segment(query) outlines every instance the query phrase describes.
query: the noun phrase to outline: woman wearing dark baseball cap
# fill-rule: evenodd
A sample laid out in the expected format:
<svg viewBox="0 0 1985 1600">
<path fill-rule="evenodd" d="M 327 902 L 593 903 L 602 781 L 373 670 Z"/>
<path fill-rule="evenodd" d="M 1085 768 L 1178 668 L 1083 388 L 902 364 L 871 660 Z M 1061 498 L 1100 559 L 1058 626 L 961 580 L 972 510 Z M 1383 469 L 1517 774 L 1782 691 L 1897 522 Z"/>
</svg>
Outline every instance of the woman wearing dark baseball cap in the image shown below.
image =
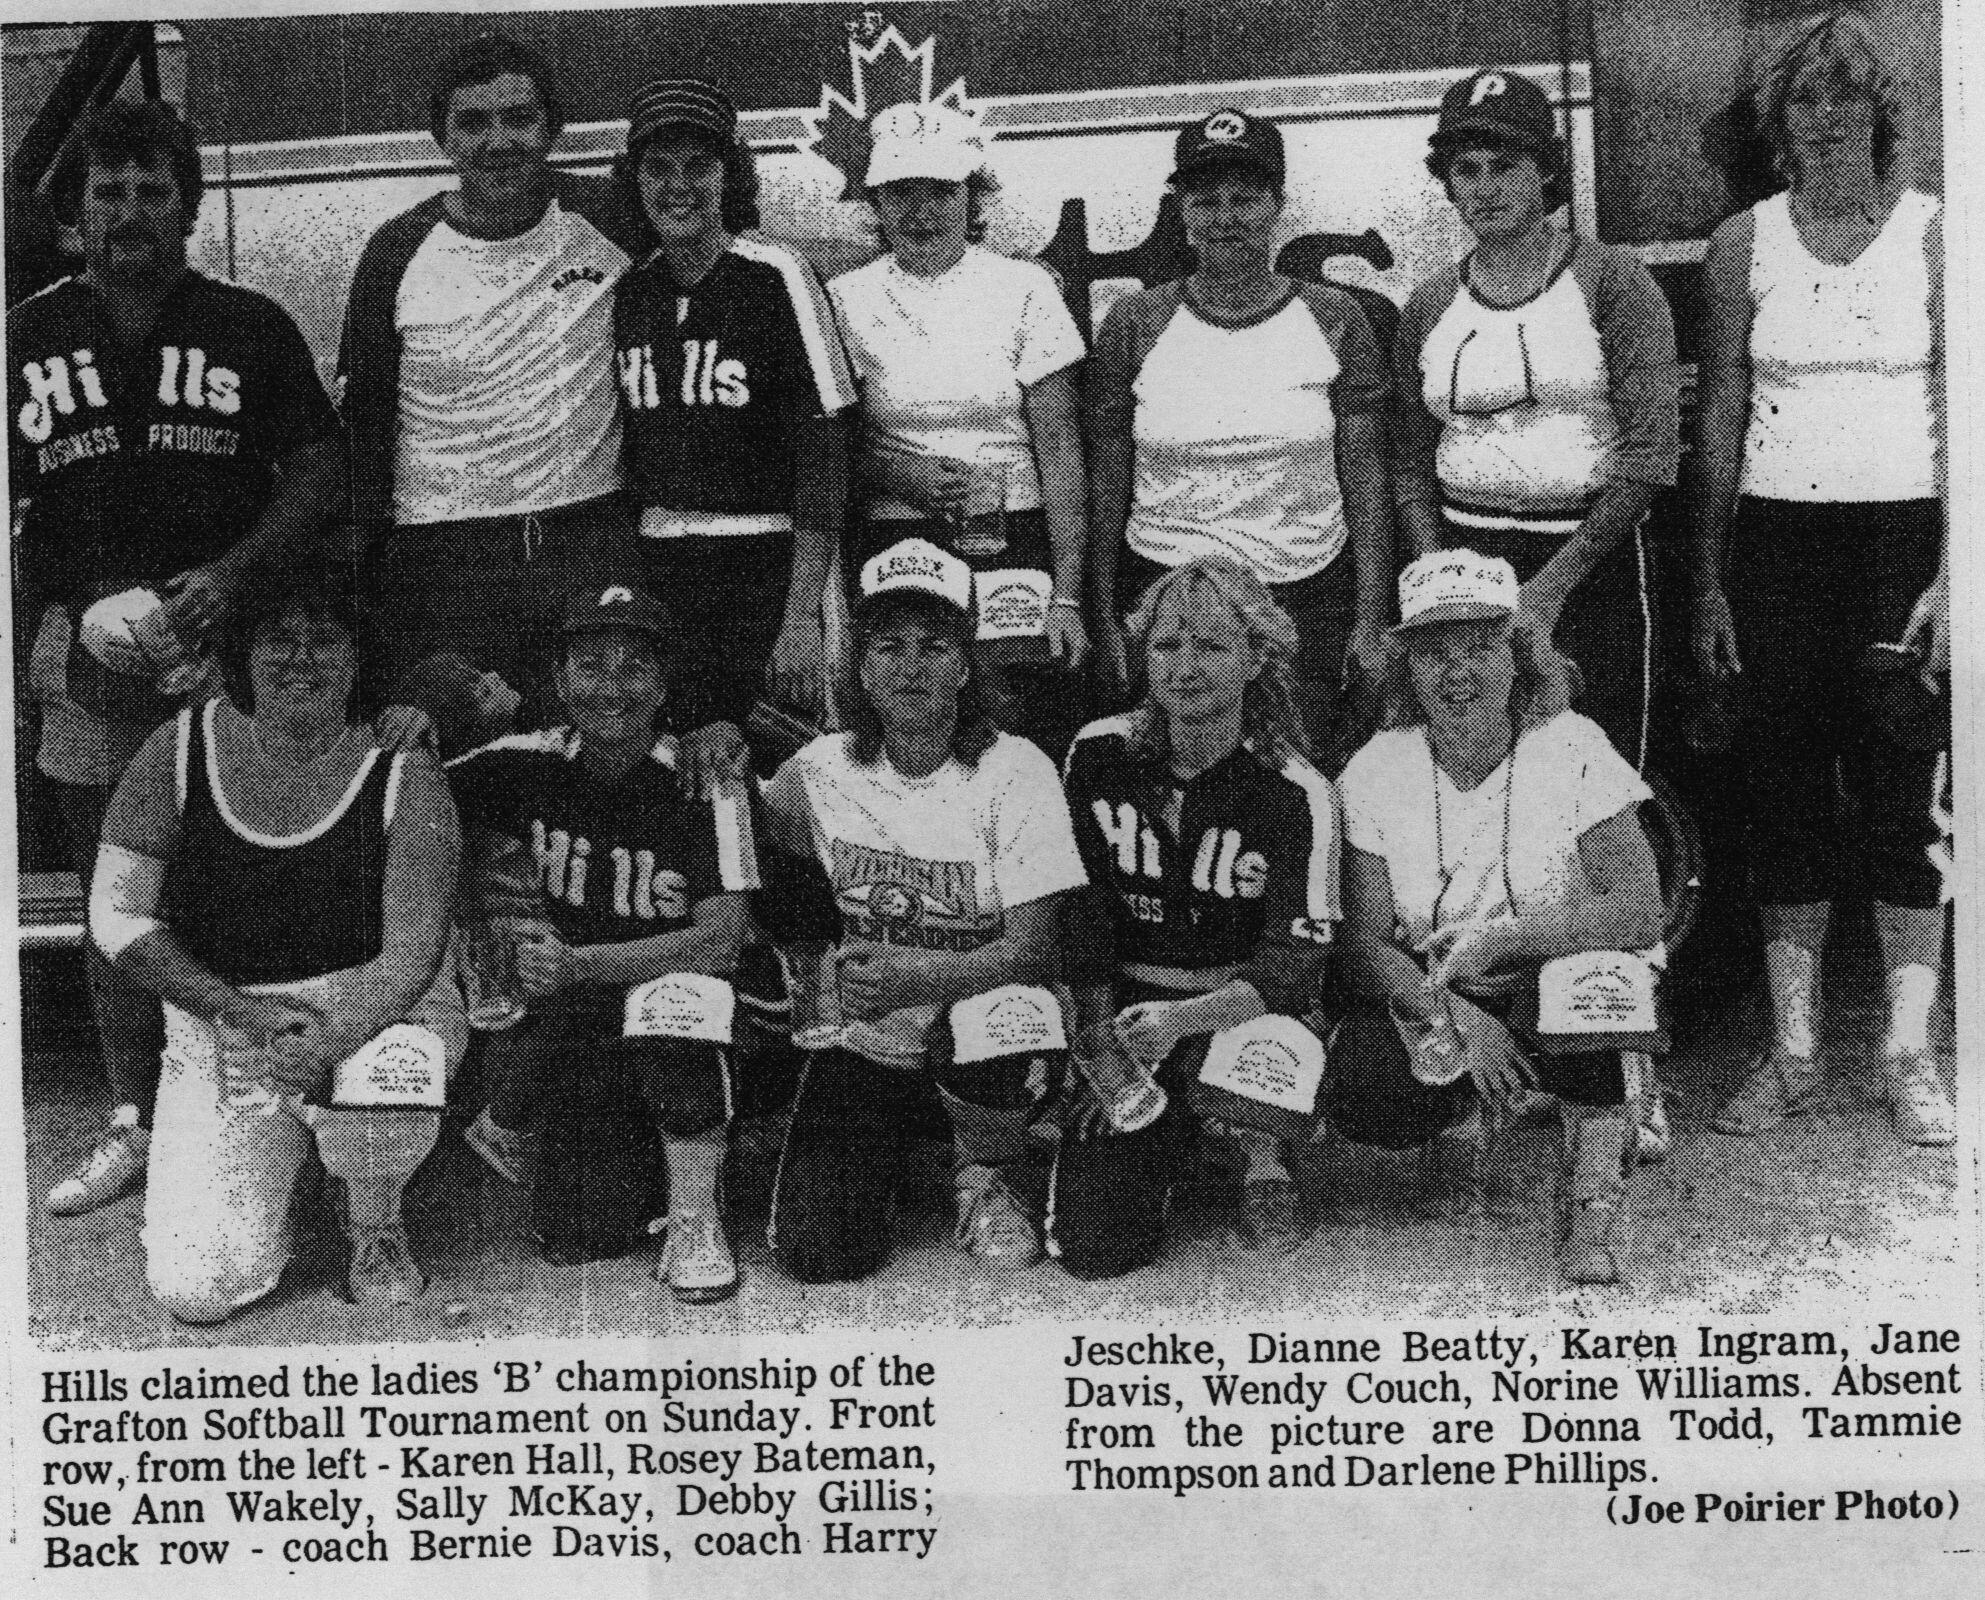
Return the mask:
<svg viewBox="0 0 1985 1600">
<path fill-rule="evenodd" d="M 1194 121 L 1178 134 L 1172 179 L 1197 264 L 1189 279 L 1130 294 L 1111 308 L 1099 333 L 1087 392 L 1092 423 L 1096 569 L 1106 666 L 1125 676 L 1122 618 L 1155 579 L 1193 559 L 1224 555 L 1256 574 L 1296 623 L 1300 643 L 1293 670 L 1309 744 L 1319 750 L 1331 742 L 1344 675 L 1353 663 L 1374 680 L 1383 667 L 1392 569 L 1391 530 L 1384 489 L 1384 416 L 1390 402 L 1387 366 L 1362 310 L 1340 290 L 1283 278 L 1273 269 L 1287 173 L 1282 134 L 1268 119 L 1230 107 Z"/>
<path fill-rule="evenodd" d="M 1638 532 L 1658 490 L 1675 482 L 1678 454 L 1677 375 L 1672 314 L 1650 274 L 1631 251 L 1575 237 L 1552 219 L 1569 200 L 1568 156 L 1547 94 L 1517 72 L 1483 68 L 1449 88 L 1426 160 L 1475 240 L 1467 256 L 1422 284 L 1408 301 L 1395 350 L 1402 468 L 1395 485 L 1402 534 L 1414 554 L 1461 545 L 1509 560 L 1523 583 L 1523 619 L 1581 665 L 1587 711 L 1631 762 L 1643 760 L 1647 717 L 1646 564 Z"/>
<path fill-rule="evenodd" d="M 627 477 L 638 502 L 645 579 L 683 623 L 674 713 L 691 736 L 685 750 L 701 767 L 721 766 L 738 752 L 738 730 L 762 695 L 815 715 L 824 707 L 823 604 L 829 556 L 839 535 L 847 481 L 846 413 L 856 397 L 831 310 L 815 275 L 798 253 L 744 233 L 758 226 L 758 179 L 732 100 L 718 85 L 694 79 L 660 79 L 641 87 L 630 103 L 628 145 L 616 176 L 628 209 L 640 218 L 652 248 L 616 289 L 615 328 Z"/>
</svg>

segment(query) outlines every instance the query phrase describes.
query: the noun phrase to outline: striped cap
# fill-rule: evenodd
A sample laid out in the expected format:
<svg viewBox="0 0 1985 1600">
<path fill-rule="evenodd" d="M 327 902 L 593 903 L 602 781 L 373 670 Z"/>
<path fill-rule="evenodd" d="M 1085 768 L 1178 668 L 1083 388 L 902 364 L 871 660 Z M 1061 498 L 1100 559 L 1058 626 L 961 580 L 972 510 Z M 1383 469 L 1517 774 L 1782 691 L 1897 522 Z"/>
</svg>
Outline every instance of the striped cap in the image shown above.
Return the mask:
<svg viewBox="0 0 1985 1600">
<path fill-rule="evenodd" d="M 712 133 L 729 144 L 737 140 L 738 114 L 734 102 L 716 85 L 700 79 L 661 79 L 650 82 L 637 91 L 630 102 L 628 148 L 632 150 L 666 127 L 686 126 Z"/>
</svg>

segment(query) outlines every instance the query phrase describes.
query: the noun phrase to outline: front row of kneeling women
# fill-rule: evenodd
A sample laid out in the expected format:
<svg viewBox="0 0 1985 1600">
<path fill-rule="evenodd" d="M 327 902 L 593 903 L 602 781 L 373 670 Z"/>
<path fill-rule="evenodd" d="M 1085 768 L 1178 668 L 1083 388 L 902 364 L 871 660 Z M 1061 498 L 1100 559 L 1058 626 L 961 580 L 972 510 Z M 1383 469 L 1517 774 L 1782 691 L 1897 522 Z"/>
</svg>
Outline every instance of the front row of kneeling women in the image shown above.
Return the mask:
<svg viewBox="0 0 1985 1600">
<path fill-rule="evenodd" d="M 1350 1140 L 1401 1149 L 1459 1132 L 1530 1087 L 1557 1095 L 1567 1124 L 1565 1271 L 1577 1281 L 1613 1282 L 1631 1127 L 1618 1051 L 1532 1049 L 1538 968 L 1569 953 L 1648 951 L 1661 937 L 1657 870 L 1637 818 L 1642 782 L 1541 669 L 1514 620 L 1520 592 L 1508 564 L 1463 550 L 1422 557 L 1403 574 L 1389 722 L 1332 786 L 1310 763 L 1288 685 L 1295 627 L 1257 577 L 1225 558 L 1190 561 L 1154 581 L 1131 620 L 1149 688 L 1139 708 L 1084 730 L 1062 782 L 1039 749 L 992 727 L 975 678 L 970 573 L 946 551 L 909 539 L 866 564 L 844 730 L 801 748 L 760 794 L 697 795 L 655 729 L 666 699 L 669 620 L 639 585 L 607 580 L 570 598 L 558 674 L 567 727 L 498 739 L 438 772 L 426 754 L 381 748 L 365 622 L 331 587 L 301 581 L 244 607 L 230 633 L 228 695 L 158 731 L 120 786 L 91 900 L 92 933 L 108 955 L 167 1001 L 172 1026 L 144 1235 L 153 1292 L 182 1320 L 214 1321 L 272 1289 L 289 1259 L 291 1192 L 312 1136 L 343 1201 L 353 1299 L 407 1301 L 424 1287 L 400 1215 L 400 1192 L 434 1143 L 444 1082 L 463 1052 L 463 1009 L 446 954 L 464 831 L 483 895 L 503 861 L 525 865 L 516 966 L 529 1011 L 485 1053 L 490 1102 L 469 1137 L 492 1166 L 531 1185 L 534 1229 L 555 1260 L 619 1255 L 665 1213 L 660 1275 L 684 1301 L 720 1299 L 739 1281 L 720 1198 L 728 1124 L 760 1089 L 740 1074 L 755 1010 L 780 987 L 753 979 L 750 945 L 770 936 L 791 976 L 802 1059 L 772 1200 L 769 1240 L 782 1270 L 808 1282 L 858 1278 L 886 1262 L 908 1145 L 933 1135 L 953 1146 L 959 1244 L 991 1265 L 1025 1266 L 1046 1250 L 1078 1277 L 1115 1277 L 1159 1258 L 1170 1196 L 1206 1146 L 1227 1152 L 1245 1238 L 1264 1249 L 1293 1249 L 1307 1228 L 1289 1149 L 1327 1119 Z"/>
</svg>

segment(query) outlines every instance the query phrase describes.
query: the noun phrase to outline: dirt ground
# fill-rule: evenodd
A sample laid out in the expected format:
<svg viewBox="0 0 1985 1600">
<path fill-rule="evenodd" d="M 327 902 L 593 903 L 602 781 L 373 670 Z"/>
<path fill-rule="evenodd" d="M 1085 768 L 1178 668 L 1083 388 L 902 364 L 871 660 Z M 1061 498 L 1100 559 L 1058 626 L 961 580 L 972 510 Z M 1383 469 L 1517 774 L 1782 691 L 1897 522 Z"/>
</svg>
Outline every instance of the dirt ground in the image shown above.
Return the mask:
<svg viewBox="0 0 1985 1600">
<path fill-rule="evenodd" d="M 744 1283 L 737 1298 L 715 1307 L 681 1308 L 650 1275 L 653 1252 L 577 1267 L 541 1262 L 527 1237 L 522 1199 L 466 1149 L 455 1115 L 408 1196 L 410 1235 L 433 1280 L 425 1299 L 407 1308 L 359 1309 L 336 1296 L 337 1241 L 310 1233 L 277 1293 L 215 1330 L 179 1327 L 153 1303 L 144 1285 L 139 1194 L 81 1219 L 29 1215 L 31 1309 L 35 1333 L 49 1349 L 114 1348 L 805 1331 L 826 1327 L 972 1326 L 1127 1318 L 1150 1322 L 1271 1322 L 1293 1316 L 1396 1319 L 1600 1316 L 1630 1306 L 1660 1316 L 1780 1314 L 1859 1298 L 1904 1321 L 1955 1292 L 1968 1257 L 1959 1211 L 1959 1164 L 1952 1152 L 1907 1148 L 1892 1137 L 1875 1064 L 1881 979 L 1867 935 L 1847 935 L 1833 959 L 1827 1107 L 1758 1141 L 1731 1140 L 1707 1130 L 1706 1118 L 1738 1076 L 1763 1027 L 1757 1003 L 1742 997 L 1697 1017 L 1662 1070 L 1676 1136 L 1672 1157 L 1634 1178 L 1631 1279 L 1618 1288 L 1572 1290 L 1558 1283 L 1549 1233 L 1555 1126 L 1518 1127 L 1499 1144 L 1493 1209 L 1476 1221 L 1432 1221 L 1420 1214 L 1418 1162 L 1331 1145 L 1312 1152 L 1301 1175 L 1321 1214 L 1316 1233 L 1294 1257 L 1268 1260 L 1236 1248 L 1229 1215 L 1212 1192 L 1188 1194 L 1175 1213 L 1171 1247 L 1159 1265 L 1110 1284 L 1078 1283 L 1049 1261 L 1022 1272 L 990 1272 L 952 1247 L 939 1150 L 907 1181 L 897 1256 L 881 1274 L 857 1285 L 803 1286 L 779 1275 L 762 1244 L 777 1124 L 742 1125 L 731 1171 L 733 1226 Z M 28 1194 L 38 1198 L 87 1151 L 105 1116 L 106 1089 L 87 1042 L 31 1015 L 26 1080 Z M 1948 1004 L 1939 1024 L 1949 1071 Z"/>
</svg>

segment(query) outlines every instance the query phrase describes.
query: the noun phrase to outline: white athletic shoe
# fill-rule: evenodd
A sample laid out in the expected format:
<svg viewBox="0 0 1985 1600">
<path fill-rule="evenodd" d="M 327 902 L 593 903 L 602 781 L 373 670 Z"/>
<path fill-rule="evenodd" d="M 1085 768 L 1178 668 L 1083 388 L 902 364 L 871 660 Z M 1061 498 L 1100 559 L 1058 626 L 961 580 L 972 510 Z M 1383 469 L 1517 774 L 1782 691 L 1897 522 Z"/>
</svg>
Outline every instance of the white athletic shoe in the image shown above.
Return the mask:
<svg viewBox="0 0 1985 1600">
<path fill-rule="evenodd" d="M 123 1107 L 85 1161 L 68 1177 L 51 1189 L 44 1204 L 51 1215 L 68 1216 L 83 1214 L 117 1200 L 141 1185 L 147 1169 L 150 1132 L 136 1123 L 136 1107 Z"/>
<path fill-rule="evenodd" d="M 1884 1064 L 1889 1086 L 1889 1097 L 1897 1135 L 1907 1143 L 1934 1147 L 1949 1146 L 1955 1142 L 1955 1113 L 1935 1057 L 1928 1051 L 1897 1051 L 1886 1055 Z"/>
<path fill-rule="evenodd" d="M 715 1208 L 690 1212 L 671 1212 L 666 1225 L 667 1245 L 660 1269 L 676 1299 L 687 1304 L 705 1304 L 725 1299 L 737 1291 L 740 1276 L 720 1216 Z"/>
</svg>

